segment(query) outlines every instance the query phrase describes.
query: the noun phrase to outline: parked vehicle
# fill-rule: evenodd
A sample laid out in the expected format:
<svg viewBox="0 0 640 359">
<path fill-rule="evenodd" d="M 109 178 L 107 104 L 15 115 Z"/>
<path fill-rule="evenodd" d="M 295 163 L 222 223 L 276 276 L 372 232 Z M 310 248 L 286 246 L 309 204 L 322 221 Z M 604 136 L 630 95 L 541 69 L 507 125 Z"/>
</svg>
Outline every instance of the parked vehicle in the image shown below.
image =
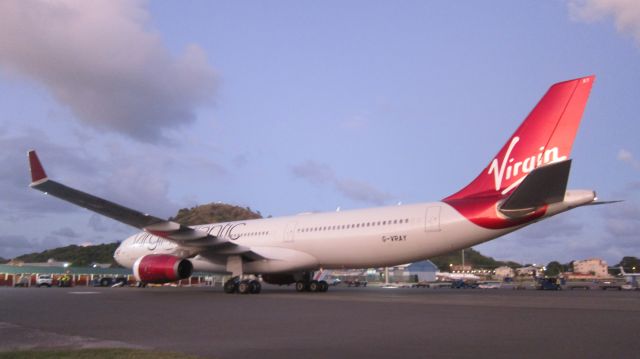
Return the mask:
<svg viewBox="0 0 640 359">
<path fill-rule="evenodd" d="M 456 280 L 451 283 L 451 288 L 458 289 L 474 289 L 478 287 L 478 284 L 474 282 L 468 282 L 461 280 Z"/>
<path fill-rule="evenodd" d="M 422 282 L 418 282 L 411 285 L 412 288 L 430 288 L 430 284 L 424 281 L 420 281 Z"/>
<path fill-rule="evenodd" d="M 502 284 L 502 282 L 496 281 L 485 281 L 487 282 L 482 282 L 478 284 L 478 288 L 483 289 L 497 289 L 501 288 Z"/>
<path fill-rule="evenodd" d="M 53 279 L 51 274 L 38 274 L 36 278 L 36 286 L 39 287 L 45 286 L 47 287 L 51 287 L 53 283 Z"/>
<path fill-rule="evenodd" d="M 363 286 L 361 287 L 366 287 L 368 283 L 367 281 L 361 281 L 357 279 L 356 280 L 350 281 L 344 281 L 347 283 L 348 287 L 358 287 Z"/>
<path fill-rule="evenodd" d="M 560 283 L 560 281 L 556 278 L 540 278 L 537 283 L 536 285 L 536 289 L 539 290 L 560 290 L 562 289 Z"/>
<path fill-rule="evenodd" d="M 23 275 L 16 281 L 15 286 L 16 287 L 28 287 L 30 283 L 30 276 Z"/>
<path fill-rule="evenodd" d="M 597 286 L 594 282 L 590 281 L 567 281 L 563 286 L 564 289 L 574 290 L 575 289 L 579 289 L 588 290 L 592 289 L 597 288 Z"/>
<path fill-rule="evenodd" d="M 599 282 L 598 283 L 598 287 L 603 290 L 613 289 L 614 290 L 622 290 L 622 286 L 624 283 L 619 282 L 615 280 L 603 280 Z"/>
<path fill-rule="evenodd" d="M 95 277 L 92 282 L 91 284 L 94 286 L 109 287 L 118 284 L 122 286 L 127 284 L 127 278 L 125 277 L 119 276 L 121 277 Z"/>
</svg>

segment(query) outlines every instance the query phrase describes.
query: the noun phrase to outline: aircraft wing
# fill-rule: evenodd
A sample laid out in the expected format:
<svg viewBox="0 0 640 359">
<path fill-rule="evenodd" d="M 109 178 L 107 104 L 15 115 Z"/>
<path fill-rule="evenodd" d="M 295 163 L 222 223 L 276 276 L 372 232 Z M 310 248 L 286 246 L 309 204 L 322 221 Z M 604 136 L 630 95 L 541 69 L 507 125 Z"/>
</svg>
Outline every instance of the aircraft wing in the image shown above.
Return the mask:
<svg viewBox="0 0 640 359">
<path fill-rule="evenodd" d="M 248 247 L 240 246 L 228 240 L 213 236 L 204 231 L 149 215 L 120 205 L 61 184 L 48 178 L 35 151 L 31 150 L 28 154 L 32 181 L 30 187 L 105 216 L 143 230 L 149 233 L 187 247 L 201 247 L 210 251 L 218 249 L 226 255 L 237 254 L 253 254 Z"/>
</svg>

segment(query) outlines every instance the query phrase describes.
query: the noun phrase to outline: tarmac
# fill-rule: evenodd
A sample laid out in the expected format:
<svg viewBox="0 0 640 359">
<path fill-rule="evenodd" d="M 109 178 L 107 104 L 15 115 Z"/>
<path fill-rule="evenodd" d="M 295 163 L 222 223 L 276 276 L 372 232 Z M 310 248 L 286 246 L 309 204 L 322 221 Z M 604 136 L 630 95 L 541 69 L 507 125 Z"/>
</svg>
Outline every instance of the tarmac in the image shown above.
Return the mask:
<svg viewBox="0 0 640 359">
<path fill-rule="evenodd" d="M 221 288 L 200 287 L 116 288 L 73 287 L 69 288 L 0 288 L 0 351 L 23 349 L 120 347 L 182 352 L 208 358 L 437 358 L 534 358 L 601 357 L 640 358 L 640 291 L 563 291 L 451 289 L 330 288 L 328 293 L 296 293 L 292 287 L 265 286 L 262 294 L 254 295 L 224 294 Z"/>
</svg>

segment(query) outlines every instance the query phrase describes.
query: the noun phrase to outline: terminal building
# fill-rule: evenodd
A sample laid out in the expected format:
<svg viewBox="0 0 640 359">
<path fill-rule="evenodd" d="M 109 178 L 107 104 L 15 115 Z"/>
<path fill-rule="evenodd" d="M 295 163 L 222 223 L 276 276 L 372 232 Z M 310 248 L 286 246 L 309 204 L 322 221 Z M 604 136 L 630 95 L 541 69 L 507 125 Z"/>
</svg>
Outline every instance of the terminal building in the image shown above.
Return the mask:
<svg viewBox="0 0 640 359">
<path fill-rule="evenodd" d="M 596 278 L 606 278 L 610 277 L 607 264 L 604 260 L 596 258 L 592 258 L 588 259 L 582 260 L 577 260 L 573 262 L 573 273 L 578 275 L 585 276 L 590 276 Z"/>
<path fill-rule="evenodd" d="M 507 266 L 502 266 L 500 267 L 499 267 L 494 270 L 494 274 L 495 278 L 499 279 L 510 278 L 514 278 L 515 276 L 515 270 Z"/>
</svg>

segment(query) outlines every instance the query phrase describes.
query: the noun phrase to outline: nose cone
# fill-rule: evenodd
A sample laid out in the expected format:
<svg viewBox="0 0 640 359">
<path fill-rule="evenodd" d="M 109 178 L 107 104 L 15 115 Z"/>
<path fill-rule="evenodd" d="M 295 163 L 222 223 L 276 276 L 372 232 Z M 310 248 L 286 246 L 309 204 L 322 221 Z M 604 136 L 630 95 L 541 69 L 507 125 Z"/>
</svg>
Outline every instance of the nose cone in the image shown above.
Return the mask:
<svg viewBox="0 0 640 359">
<path fill-rule="evenodd" d="M 132 264 L 131 258 L 131 244 L 133 243 L 135 235 L 124 240 L 117 248 L 114 253 L 113 257 L 116 262 L 120 265 L 126 268 L 131 268 Z"/>
<path fill-rule="evenodd" d="M 113 257 L 116 262 L 120 265 L 126 267 L 126 266 L 123 262 L 123 244 L 125 243 L 123 243 L 118 246 L 114 253 Z"/>
</svg>

